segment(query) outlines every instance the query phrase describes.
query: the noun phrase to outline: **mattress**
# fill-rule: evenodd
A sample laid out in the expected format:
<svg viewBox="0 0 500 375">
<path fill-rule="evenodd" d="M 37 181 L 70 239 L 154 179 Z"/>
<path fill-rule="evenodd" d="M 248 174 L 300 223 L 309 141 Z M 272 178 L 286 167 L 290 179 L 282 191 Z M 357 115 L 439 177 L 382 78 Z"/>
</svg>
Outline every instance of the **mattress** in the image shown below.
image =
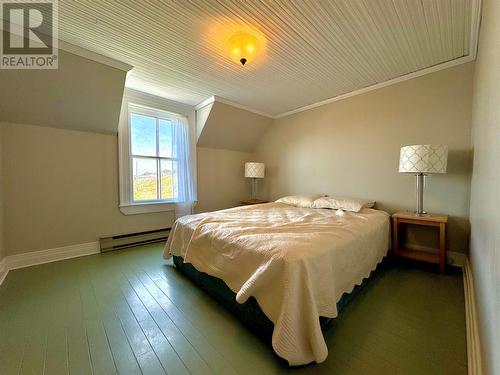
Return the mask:
<svg viewBox="0 0 500 375">
<path fill-rule="evenodd" d="M 291 365 L 302 365 L 313 361 L 322 362 L 329 353 L 321 331 L 320 316 L 332 318 L 338 315 L 337 304 L 345 293 L 350 293 L 356 285 L 361 285 L 363 281 L 384 257 L 389 247 L 389 215 L 381 210 L 364 209 L 358 213 L 344 212 L 340 215 L 335 210 L 299 208 L 281 203 L 268 203 L 182 217 L 174 224 L 163 255 L 167 258 L 173 255 L 183 257 L 185 262 L 193 265 L 195 269 L 222 280 L 236 295 L 237 303 L 245 303 L 251 296 L 255 299 L 267 318 L 273 323 L 272 346 L 276 353 Z"/>
</svg>

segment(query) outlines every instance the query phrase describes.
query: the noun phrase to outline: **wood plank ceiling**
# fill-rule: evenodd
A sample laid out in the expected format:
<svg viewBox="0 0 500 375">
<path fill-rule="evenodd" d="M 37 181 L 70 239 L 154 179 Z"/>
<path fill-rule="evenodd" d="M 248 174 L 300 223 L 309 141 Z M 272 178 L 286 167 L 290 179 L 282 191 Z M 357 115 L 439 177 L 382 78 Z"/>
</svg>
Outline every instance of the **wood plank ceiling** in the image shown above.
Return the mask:
<svg viewBox="0 0 500 375">
<path fill-rule="evenodd" d="M 272 0 L 265 0 L 119 1 L 80 0 L 59 2 L 60 39 L 93 51 L 122 61 L 134 66 L 127 79 L 127 85 L 175 100 L 194 105 L 213 95 L 219 96 L 274 116 L 301 107 L 468 55 L 473 4 L 476 0 Z M 232 34 L 242 30 L 253 32 L 263 39 L 263 51 L 254 62 L 243 67 L 230 60 L 226 48 L 226 42 Z"/>
</svg>

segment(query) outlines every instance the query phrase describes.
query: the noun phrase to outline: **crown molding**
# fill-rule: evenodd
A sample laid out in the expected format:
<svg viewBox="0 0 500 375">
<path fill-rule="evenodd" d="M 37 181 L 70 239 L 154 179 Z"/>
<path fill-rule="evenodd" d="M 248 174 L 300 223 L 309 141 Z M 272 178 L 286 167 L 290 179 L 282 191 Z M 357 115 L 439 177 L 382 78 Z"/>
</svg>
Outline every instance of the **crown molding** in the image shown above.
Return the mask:
<svg viewBox="0 0 500 375">
<path fill-rule="evenodd" d="M 257 114 L 273 119 L 278 119 L 325 105 L 376 90 L 409 80 L 436 72 L 456 66 L 474 61 L 475 59 L 475 53 L 472 55 L 468 55 L 452 60 L 410 73 L 382 82 L 356 90 L 327 99 L 302 107 L 276 115 L 271 115 L 226 99 L 217 96 L 213 96 L 201 102 L 195 106 L 195 110 L 198 110 L 215 102 L 219 102 Z M 477 49 L 477 45 L 473 48 Z"/>
<path fill-rule="evenodd" d="M 274 116 L 270 114 L 260 111 L 244 105 L 234 102 L 224 98 L 218 96 L 214 96 L 215 100 L 215 102 L 219 102 L 225 104 L 241 109 L 269 118 L 274 118 Z"/>
<path fill-rule="evenodd" d="M 213 96 L 201 102 L 195 106 L 195 110 L 198 110 L 211 104 L 215 102 L 221 103 L 253 113 L 262 116 L 273 119 L 275 118 L 275 116 L 255 109 L 229 100 L 218 96 Z"/>
<path fill-rule="evenodd" d="M 195 110 L 197 111 L 215 102 L 215 96 L 212 96 L 199 103 L 195 106 Z"/>
<path fill-rule="evenodd" d="M 106 56 L 100 54 L 62 40 L 59 40 L 58 45 L 59 49 L 63 50 L 70 53 L 105 65 L 127 72 L 134 68 L 133 66 L 110 57 Z"/>
<path fill-rule="evenodd" d="M 278 119 L 311 109 L 359 95 L 382 88 L 406 81 L 442 70 L 473 61 L 474 57 L 469 55 L 442 63 L 404 75 L 360 89 L 343 94 L 321 101 L 283 113 L 275 116 L 274 118 Z"/>
</svg>

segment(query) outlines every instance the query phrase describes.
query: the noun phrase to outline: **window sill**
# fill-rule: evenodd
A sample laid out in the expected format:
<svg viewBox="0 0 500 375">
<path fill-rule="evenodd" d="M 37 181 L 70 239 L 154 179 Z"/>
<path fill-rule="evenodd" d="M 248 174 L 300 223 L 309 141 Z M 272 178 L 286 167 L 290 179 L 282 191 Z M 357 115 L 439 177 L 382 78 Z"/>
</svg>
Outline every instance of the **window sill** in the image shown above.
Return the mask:
<svg viewBox="0 0 500 375">
<path fill-rule="evenodd" d="M 160 202 L 156 203 L 148 203 L 128 204 L 124 204 L 119 206 L 120 211 L 125 215 L 131 215 L 149 213 L 165 212 L 170 211 L 175 211 L 176 203 L 168 202 Z"/>
</svg>

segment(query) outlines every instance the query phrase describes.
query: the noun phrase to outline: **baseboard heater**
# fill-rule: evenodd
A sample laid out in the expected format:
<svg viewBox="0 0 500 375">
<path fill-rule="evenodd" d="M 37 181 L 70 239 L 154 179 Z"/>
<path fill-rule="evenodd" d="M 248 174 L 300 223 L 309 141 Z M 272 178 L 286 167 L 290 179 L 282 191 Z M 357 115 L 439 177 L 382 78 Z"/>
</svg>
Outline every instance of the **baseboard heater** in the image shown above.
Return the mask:
<svg viewBox="0 0 500 375">
<path fill-rule="evenodd" d="M 101 252 L 105 252 L 109 251 L 148 244 L 157 242 L 166 241 L 168 237 L 171 228 L 164 228 L 155 230 L 126 234 L 118 235 L 107 237 L 100 238 L 100 246 Z"/>
</svg>

